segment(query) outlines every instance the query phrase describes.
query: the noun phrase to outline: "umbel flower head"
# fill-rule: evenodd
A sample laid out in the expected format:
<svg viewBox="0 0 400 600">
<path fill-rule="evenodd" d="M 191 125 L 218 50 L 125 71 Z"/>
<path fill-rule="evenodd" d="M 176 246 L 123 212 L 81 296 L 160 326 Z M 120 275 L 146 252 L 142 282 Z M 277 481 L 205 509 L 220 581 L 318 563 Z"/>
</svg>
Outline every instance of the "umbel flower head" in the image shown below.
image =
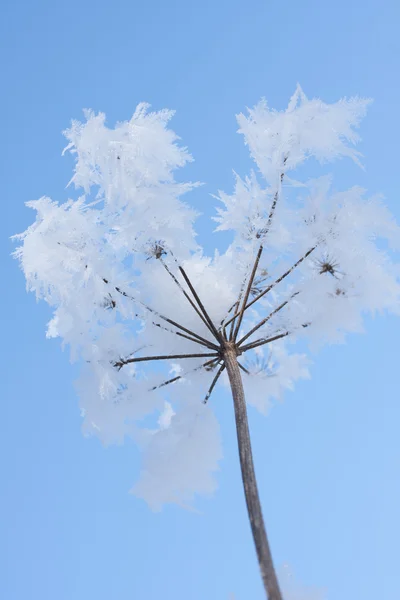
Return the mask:
<svg viewBox="0 0 400 600">
<path fill-rule="evenodd" d="M 265 414 L 272 401 L 308 374 L 308 359 L 296 351 L 296 342 L 303 340 L 319 343 L 341 341 L 347 332 L 361 331 L 363 314 L 399 310 L 399 270 L 392 260 L 400 231 L 380 197 L 369 198 L 359 186 L 340 192 L 332 190 L 331 178 L 325 175 L 305 181 L 300 167 L 311 156 L 322 164 L 344 156 L 360 165 L 360 155 L 355 149 L 357 128 L 370 101 L 353 97 L 328 105 L 317 99 L 309 100 L 298 86 L 285 111 L 271 110 L 265 101 L 237 117 L 240 131 L 258 169 L 243 178 L 236 174 L 233 193 L 218 192 L 217 230 L 232 230 L 232 243 L 223 251 L 207 257 L 195 239 L 194 224 L 197 214 L 185 200 L 197 183 L 177 181 L 175 172 L 193 159 L 169 127 L 172 111 L 151 112 L 147 104 L 140 104 L 130 120 L 108 128 L 104 115 L 86 111 L 84 123 L 75 121 L 64 133 L 76 163 L 71 181 L 79 196 L 61 204 L 46 197 L 27 204 L 36 211 L 36 221 L 18 238 L 20 245 L 15 253 L 25 274 L 28 289 L 47 302 L 54 312 L 47 329 L 47 337 L 60 337 L 82 366 L 78 386 L 85 433 L 99 436 L 105 444 L 120 443 L 130 435 L 143 450 L 143 472 L 133 491 L 156 509 L 166 502 L 189 504 L 197 493 L 210 494 L 215 490 L 215 473 L 222 455 L 218 423 L 212 409 L 218 384 L 227 382 L 224 356 L 227 346 L 235 351 L 242 374 L 247 401 Z"/>
</svg>

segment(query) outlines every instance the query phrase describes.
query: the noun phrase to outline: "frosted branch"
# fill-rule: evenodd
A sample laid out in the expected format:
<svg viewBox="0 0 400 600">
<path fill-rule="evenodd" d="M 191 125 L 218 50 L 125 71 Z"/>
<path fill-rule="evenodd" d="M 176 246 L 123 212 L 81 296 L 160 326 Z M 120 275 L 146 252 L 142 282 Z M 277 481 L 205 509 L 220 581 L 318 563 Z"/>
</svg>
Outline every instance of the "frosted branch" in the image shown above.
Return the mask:
<svg viewBox="0 0 400 600">
<path fill-rule="evenodd" d="M 198 295 L 184 269 L 180 265 L 179 269 L 181 272 L 193 295 L 196 300 L 198 305 L 209 325 L 216 339 L 220 342 L 222 341 L 219 333 L 208 314 L 205 308 Z"/>
<path fill-rule="evenodd" d="M 225 369 L 225 364 L 222 364 L 219 369 L 212 381 L 212 382 L 206 395 L 203 402 L 205 404 L 207 403 L 211 395 L 218 380 L 222 373 Z"/>
<path fill-rule="evenodd" d="M 125 365 L 133 363 L 154 361 L 163 360 L 184 359 L 191 358 L 216 357 L 220 355 L 217 353 L 203 353 L 201 354 L 185 354 L 165 355 L 149 356 L 124 359 L 115 362 L 114 366 L 120 369 Z"/>
<path fill-rule="evenodd" d="M 263 319 L 246 334 L 246 335 L 241 338 L 237 344 L 239 347 L 247 339 L 256 331 L 261 327 L 267 323 L 270 319 L 289 303 L 292 298 L 299 294 L 299 292 L 295 292 L 297 293 L 292 294 L 290 298 L 282 303 L 275 309 L 265 318 Z"/>
</svg>

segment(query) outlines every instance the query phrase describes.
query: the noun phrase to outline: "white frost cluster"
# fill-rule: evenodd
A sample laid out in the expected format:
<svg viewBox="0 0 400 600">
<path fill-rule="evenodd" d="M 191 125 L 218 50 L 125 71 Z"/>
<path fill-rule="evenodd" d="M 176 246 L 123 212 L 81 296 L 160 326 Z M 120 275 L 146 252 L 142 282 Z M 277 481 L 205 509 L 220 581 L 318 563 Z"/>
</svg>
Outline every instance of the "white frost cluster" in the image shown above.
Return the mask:
<svg viewBox="0 0 400 600">
<path fill-rule="evenodd" d="M 213 397 L 206 406 L 202 403 L 215 372 L 204 367 L 205 358 L 122 364 L 128 357 L 195 353 L 208 351 L 178 334 L 171 320 L 209 340 L 211 334 L 180 289 L 191 295 L 179 267 L 183 267 L 216 326 L 233 315 L 232 307 L 246 284 L 260 244 L 263 250 L 248 302 L 261 297 L 246 310 L 239 334 L 239 339 L 264 321 L 246 342 L 280 336 L 276 341 L 256 347 L 241 357 L 247 401 L 265 414 L 274 399 L 279 399 L 285 389 L 292 389 L 297 379 L 308 377 L 308 358 L 295 352 L 295 342 L 304 339 L 314 344 L 343 340 L 347 332 L 362 331 L 362 314 L 386 311 L 399 312 L 399 270 L 392 257 L 400 242 L 400 230 L 379 197 L 368 198 L 358 186 L 342 192 L 334 191 L 330 176 L 301 181 L 301 166 L 310 156 L 322 163 L 346 155 L 359 164 L 360 154 L 353 149 L 358 137 L 355 131 L 369 102 L 358 97 L 328 105 L 317 99 L 308 100 L 299 86 L 285 111 L 271 110 L 264 101 L 238 118 L 239 127 L 259 171 L 243 178 L 236 174 L 233 194 L 218 192 L 217 229 L 234 231 L 233 243 L 224 251 L 207 257 L 197 243 L 193 226 L 197 214 L 182 198 L 198 184 L 177 181 L 174 173 L 192 159 L 168 125 L 172 111 L 149 112 L 147 104 L 139 105 L 130 121 L 107 127 L 104 114 L 85 113 L 85 122 L 74 122 L 65 134 L 76 163 L 72 182 L 79 191 L 77 198 L 61 204 L 45 197 L 27 204 L 36 211 L 36 222 L 18 237 L 21 243 L 16 253 L 26 277 L 28 289 L 47 301 L 54 311 L 46 335 L 59 338 L 70 347 L 72 358 L 83 364 L 78 384 L 85 433 L 98 435 L 105 444 L 122 443 L 127 435 L 133 437 L 143 451 L 143 473 L 133 491 L 156 509 L 166 502 L 191 503 L 196 493 L 212 494 L 221 453 L 218 425 L 212 411 Z"/>
</svg>

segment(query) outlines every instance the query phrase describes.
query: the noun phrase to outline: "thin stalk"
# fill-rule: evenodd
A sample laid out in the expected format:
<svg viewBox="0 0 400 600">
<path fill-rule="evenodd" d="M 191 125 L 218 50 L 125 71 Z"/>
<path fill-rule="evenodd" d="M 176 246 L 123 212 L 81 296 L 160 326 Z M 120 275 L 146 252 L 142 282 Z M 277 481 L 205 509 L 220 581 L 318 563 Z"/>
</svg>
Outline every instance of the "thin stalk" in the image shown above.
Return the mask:
<svg viewBox="0 0 400 600">
<path fill-rule="evenodd" d="M 214 377 L 206 395 L 203 402 L 205 404 L 207 403 L 220 376 L 225 369 L 225 364 L 222 364 Z"/>
<path fill-rule="evenodd" d="M 239 346 L 247 339 L 256 331 L 265 324 L 276 314 L 286 306 L 293 297 L 299 294 L 299 292 L 296 292 L 287 300 L 282 303 L 275 309 L 266 317 L 263 319 L 255 326 L 244 336 L 239 340 L 238 345 Z"/>
<path fill-rule="evenodd" d="M 315 250 L 317 246 L 311 248 L 299 259 L 285 272 L 264 290 L 254 298 L 245 306 L 244 311 L 245 311 L 254 304 L 261 298 L 273 289 L 277 285 L 292 273 L 294 269 L 298 266 Z M 239 313 L 240 312 L 236 312 L 225 324 L 227 326 L 238 317 Z"/>
<path fill-rule="evenodd" d="M 222 339 L 219 333 L 201 301 L 197 293 L 185 271 L 180 265 L 179 269 L 182 274 L 194 297 L 198 305 L 209 325 L 213 334 L 217 340 L 217 341 L 221 343 Z"/>
<path fill-rule="evenodd" d="M 197 339 L 187 335 L 183 334 L 178 331 L 175 331 L 153 321 L 152 325 L 165 331 L 169 332 L 178 336 L 189 340 L 203 346 L 208 348 L 209 349 L 213 349 L 217 350 L 218 348 L 216 345 L 211 342 L 207 343 L 201 341 Z"/>
<path fill-rule="evenodd" d="M 150 313 L 154 314 L 163 320 L 194 337 L 202 341 L 206 344 L 209 345 L 211 342 L 205 338 L 188 329 L 176 322 L 163 315 L 157 311 L 153 309 L 146 304 L 139 300 L 135 300 L 145 307 Z M 216 345 L 215 348 L 219 348 Z"/>
<path fill-rule="evenodd" d="M 246 290 L 244 296 L 241 309 L 239 312 L 238 319 L 237 319 L 233 335 L 232 340 L 235 341 L 237 337 L 242 321 L 244 313 L 245 308 L 250 294 L 252 285 L 257 271 L 263 248 L 262 244 L 261 244 L 258 251 L 254 262 L 252 271 L 250 275 Z"/>
<path fill-rule="evenodd" d="M 211 360 L 206 362 L 201 365 L 182 374 L 183 375 L 176 376 L 157 385 L 149 389 L 149 391 L 153 391 L 162 387 L 166 386 L 179 380 L 183 378 L 190 373 L 195 372 L 212 365 L 214 363 L 218 364 L 217 363 L 217 359 L 213 359 Z"/>
<path fill-rule="evenodd" d="M 279 197 L 279 193 L 281 189 L 284 177 L 284 172 L 282 171 L 280 175 L 280 183 L 278 187 L 278 190 L 275 192 L 274 197 L 268 219 L 267 224 L 263 231 L 262 230 L 261 235 L 265 236 L 268 232 L 271 226 L 274 214 Z M 285 157 L 283 163 L 283 167 L 286 163 L 287 159 L 287 157 Z"/>
<path fill-rule="evenodd" d="M 238 361 L 238 365 L 240 369 L 244 371 L 246 374 L 250 375 L 250 371 L 246 368 Z"/>
<path fill-rule="evenodd" d="M 243 316 L 243 314 L 247 307 L 246 304 L 251 289 L 251 285 L 255 275 L 263 250 L 263 245 L 261 242 L 260 244 L 253 268 L 253 270 L 251 282 L 247 289 L 248 289 L 247 297 L 243 303 L 242 309 L 238 312 L 237 312 L 240 305 L 245 284 L 245 279 L 242 284 L 236 305 L 235 312 L 236 314 L 232 317 L 233 321 L 239 316 L 240 324 L 235 328 L 235 332 L 233 335 L 233 326 L 231 329 L 230 341 L 235 340 L 236 339 Z M 280 177 L 280 183 L 275 193 L 268 218 L 266 227 L 257 234 L 257 238 L 265 238 L 271 226 L 277 203 L 278 203 L 279 195 L 284 177 L 284 171 L 283 168 Z M 285 166 L 288 157 L 285 155 L 283 162 L 283 167 Z"/>
<path fill-rule="evenodd" d="M 228 338 L 225 325 L 226 324 L 222 323 L 222 327 L 221 328 L 222 334 L 224 341 L 227 341 Z"/>
<path fill-rule="evenodd" d="M 220 329 L 222 329 L 225 337 L 225 340 L 229 340 L 228 339 L 226 331 L 226 326 L 225 322 L 231 312 L 234 308 L 236 309 L 237 302 L 235 300 L 235 302 L 229 309 L 227 314 L 222 320 L 220 323 Z"/>
<path fill-rule="evenodd" d="M 168 385 L 173 383 L 177 381 L 183 377 L 181 376 L 176 376 L 172 378 L 163 382 L 162 383 L 152 387 L 147 391 L 154 391 Z"/>
<path fill-rule="evenodd" d="M 264 587 L 268 600 L 283 600 L 274 566 L 263 517 L 254 467 L 245 398 L 242 381 L 234 344 L 229 343 L 225 346 L 224 359 L 230 382 L 234 405 L 237 436 L 242 478 L 249 518 Z"/>
<path fill-rule="evenodd" d="M 214 332 L 205 318 L 187 293 L 182 286 L 179 281 L 172 272 L 162 258 L 159 258 L 160 261 L 166 271 L 172 279 L 188 301 L 197 314 L 212 334 Z"/>
<path fill-rule="evenodd" d="M 200 340 L 209 347 L 211 345 L 217 349 L 218 347 L 214 345 L 208 340 L 181 325 L 173 320 L 166 317 L 140 300 L 128 294 L 119 287 L 114 286 L 114 289 L 119 293 L 125 297 L 139 304 L 145 308 L 149 313 L 153 314 L 172 325 L 192 336 Z M 103 278 L 104 283 L 108 284 L 110 283 L 107 279 Z M 138 317 L 137 313 L 135 316 Z"/>
<path fill-rule="evenodd" d="M 239 313 L 237 312 L 239 307 L 242 293 L 242 289 L 241 291 L 238 300 L 234 305 L 235 313 L 233 317 L 225 323 L 225 328 L 230 322 L 231 324 L 230 332 L 229 337 L 229 341 L 233 341 L 234 332 L 235 320 Z"/>
<path fill-rule="evenodd" d="M 272 342 L 285 337 L 289 336 L 291 332 L 287 331 L 284 333 L 275 335 L 275 336 L 268 338 L 262 338 L 246 345 L 240 348 L 240 351 L 244 352 L 255 348 Z"/>
<path fill-rule="evenodd" d="M 122 359 L 114 363 L 114 366 L 120 368 L 125 365 L 133 363 L 157 360 L 166 360 L 177 359 L 194 358 L 217 357 L 219 353 L 203 353 L 201 354 L 187 354 L 165 355 L 161 355 L 141 357 Z"/>
<path fill-rule="evenodd" d="M 240 347 L 240 352 L 246 352 L 246 351 L 272 342 L 282 338 L 286 337 L 295 333 L 296 329 L 292 330 L 267 338 L 261 338 L 250 343 Z M 302 328 L 306 328 L 310 326 L 311 322 L 309 323 L 305 323 L 301 325 Z"/>
</svg>

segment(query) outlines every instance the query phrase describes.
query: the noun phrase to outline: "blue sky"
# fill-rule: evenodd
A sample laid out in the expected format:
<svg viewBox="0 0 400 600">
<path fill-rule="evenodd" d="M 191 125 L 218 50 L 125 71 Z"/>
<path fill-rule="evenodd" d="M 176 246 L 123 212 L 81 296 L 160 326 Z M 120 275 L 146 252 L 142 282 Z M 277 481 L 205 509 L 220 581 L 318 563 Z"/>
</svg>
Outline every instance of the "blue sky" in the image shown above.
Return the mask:
<svg viewBox="0 0 400 600">
<path fill-rule="evenodd" d="M 71 175 L 71 160 L 60 156 L 64 141 L 60 132 L 87 107 L 106 112 L 110 122 L 129 118 L 139 100 L 149 101 L 155 108 L 169 107 L 178 110 L 172 125 L 196 158 L 186 175 L 208 183 L 193 195 L 193 203 L 205 214 L 199 221 L 200 238 L 209 252 L 224 239 L 210 233 L 209 218 L 213 213 L 212 191 L 232 188 L 232 168 L 243 174 L 250 164 L 237 130 L 234 115 L 264 96 L 278 109 L 284 106 L 299 80 L 306 94 L 329 101 L 356 94 L 375 98 L 362 130 L 365 172 L 343 162 L 335 166 L 336 186 L 359 184 L 374 192 L 383 192 L 392 211 L 400 220 L 398 177 L 400 39 L 398 35 L 399 2 L 292 0 L 282 3 L 254 0 L 150 1 L 146 2 L 75 0 L 65 2 L 4 0 L 0 22 L 3 136 L 1 156 L 4 207 L 0 223 L 2 306 L 0 457 L 1 466 L 0 523 L 0 596 L 8 600 L 205 600 L 227 600 L 232 592 L 237 600 L 263 599 L 243 498 L 233 426 L 233 411 L 225 394 L 213 396 L 224 435 L 224 456 L 217 495 L 210 501 L 199 501 L 199 515 L 171 507 L 156 515 L 128 492 L 138 473 L 140 456 L 132 444 L 104 450 L 98 441 L 82 438 L 77 399 L 73 384 L 76 373 L 56 341 L 46 341 L 44 333 L 50 310 L 25 293 L 23 277 L 9 255 L 13 247 L 8 236 L 25 229 L 34 216 L 23 204 L 44 194 L 63 201 L 67 196 L 65 186 Z M 381 600 L 400 597 L 400 573 L 398 569 L 400 466 L 398 382 L 400 321 L 388 316 L 367 320 L 366 335 L 350 337 L 346 346 L 329 347 L 314 357 L 313 380 L 301 384 L 266 419 L 250 412 L 257 472 L 266 520 L 277 565 L 288 563 L 301 583 L 326 588 L 328 600 Z"/>
</svg>

